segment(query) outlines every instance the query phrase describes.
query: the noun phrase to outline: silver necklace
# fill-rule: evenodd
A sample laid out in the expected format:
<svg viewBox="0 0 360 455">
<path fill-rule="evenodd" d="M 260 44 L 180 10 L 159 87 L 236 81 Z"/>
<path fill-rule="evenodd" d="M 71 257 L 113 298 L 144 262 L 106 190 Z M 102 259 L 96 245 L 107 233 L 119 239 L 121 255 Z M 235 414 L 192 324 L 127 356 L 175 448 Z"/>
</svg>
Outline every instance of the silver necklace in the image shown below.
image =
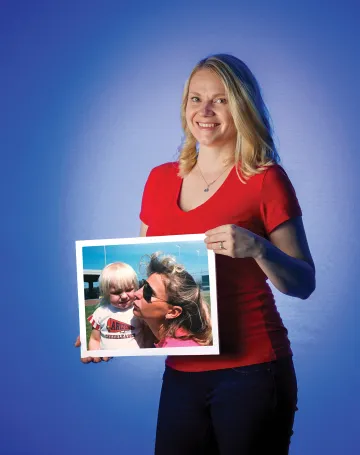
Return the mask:
<svg viewBox="0 0 360 455">
<path fill-rule="evenodd" d="M 199 169 L 201 175 L 203 179 L 206 184 L 206 188 L 202 191 L 207 192 L 208 192 L 211 185 L 213 185 L 228 169 L 228 167 L 226 167 L 224 171 L 214 180 L 212 182 L 208 183 L 205 178 L 198 163 L 197 164 L 197 165 Z"/>
</svg>

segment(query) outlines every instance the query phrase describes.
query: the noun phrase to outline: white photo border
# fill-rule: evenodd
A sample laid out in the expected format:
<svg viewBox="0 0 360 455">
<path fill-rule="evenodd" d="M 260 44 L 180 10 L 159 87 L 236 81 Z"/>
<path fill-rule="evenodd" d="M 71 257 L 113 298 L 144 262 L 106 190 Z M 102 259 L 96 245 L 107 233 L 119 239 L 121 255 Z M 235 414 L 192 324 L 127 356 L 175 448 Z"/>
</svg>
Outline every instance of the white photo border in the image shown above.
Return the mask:
<svg viewBox="0 0 360 455">
<path fill-rule="evenodd" d="M 213 346 L 202 346 L 163 348 L 122 349 L 112 350 L 87 350 L 86 334 L 85 311 L 84 282 L 83 251 L 83 247 L 96 246 L 114 246 L 121 245 L 142 244 L 163 243 L 201 241 L 205 239 L 205 234 L 189 234 L 183 235 L 126 238 L 108 239 L 75 241 L 76 253 L 77 277 L 80 333 L 81 349 L 81 358 L 90 357 L 113 357 L 136 356 L 155 356 L 178 355 L 215 355 L 219 353 L 218 318 L 217 303 L 216 280 L 215 253 L 211 250 L 207 250 L 208 254 L 208 269 L 209 275 L 211 318 L 213 341 Z"/>
</svg>

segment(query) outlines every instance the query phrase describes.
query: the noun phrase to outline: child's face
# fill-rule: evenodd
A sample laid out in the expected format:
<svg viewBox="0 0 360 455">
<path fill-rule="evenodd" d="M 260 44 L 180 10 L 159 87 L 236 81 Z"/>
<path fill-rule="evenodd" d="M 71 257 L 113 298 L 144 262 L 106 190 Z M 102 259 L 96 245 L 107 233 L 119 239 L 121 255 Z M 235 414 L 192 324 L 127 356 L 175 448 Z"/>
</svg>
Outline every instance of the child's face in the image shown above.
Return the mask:
<svg viewBox="0 0 360 455">
<path fill-rule="evenodd" d="M 134 287 L 130 287 L 126 289 L 120 289 L 114 286 L 111 286 L 109 292 L 109 301 L 111 305 L 118 309 L 124 310 L 131 307 L 135 298 L 134 291 L 135 293 Z"/>
</svg>

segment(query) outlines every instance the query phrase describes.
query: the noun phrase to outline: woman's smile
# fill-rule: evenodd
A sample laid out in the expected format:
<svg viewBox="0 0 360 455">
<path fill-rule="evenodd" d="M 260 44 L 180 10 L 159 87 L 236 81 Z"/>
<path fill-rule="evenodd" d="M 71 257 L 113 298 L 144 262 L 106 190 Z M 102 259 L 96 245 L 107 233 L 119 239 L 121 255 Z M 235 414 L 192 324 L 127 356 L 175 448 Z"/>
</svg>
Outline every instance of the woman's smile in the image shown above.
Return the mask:
<svg viewBox="0 0 360 455">
<path fill-rule="evenodd" d="M 197 126 L 202 130 L 213 130 L 219 126 L 220 126 L 220 123 L 210 123 L 196 122 Z"/>
</svg>

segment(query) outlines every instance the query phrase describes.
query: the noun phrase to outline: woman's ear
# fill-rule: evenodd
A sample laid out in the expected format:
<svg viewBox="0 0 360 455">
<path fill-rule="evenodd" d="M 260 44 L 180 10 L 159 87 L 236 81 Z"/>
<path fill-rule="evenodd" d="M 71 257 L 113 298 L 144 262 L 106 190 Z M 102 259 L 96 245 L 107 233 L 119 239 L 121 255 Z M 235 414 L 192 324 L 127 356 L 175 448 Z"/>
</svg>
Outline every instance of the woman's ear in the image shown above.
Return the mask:
<svg viewBox="0 0 360 455">
<path fill-rule="evenodd" d="M 174 319 L 180 316 L 181 315 L 183 310 L 182 309 L 180 306 L 174 306 L 170 308 L 168 312 L 165 316 L 166 319 Z"/>
</svg>

